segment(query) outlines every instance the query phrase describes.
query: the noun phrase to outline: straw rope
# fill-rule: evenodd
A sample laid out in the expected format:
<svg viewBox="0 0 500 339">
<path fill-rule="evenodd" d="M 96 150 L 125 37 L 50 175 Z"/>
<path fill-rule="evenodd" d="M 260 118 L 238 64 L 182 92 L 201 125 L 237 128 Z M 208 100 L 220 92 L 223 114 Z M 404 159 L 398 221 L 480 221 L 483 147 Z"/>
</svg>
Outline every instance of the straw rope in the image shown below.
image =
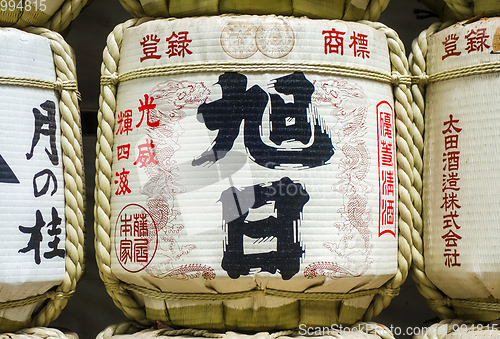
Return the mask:
<svg viewBox="0 0 500 339">
<path fill-rule="evenodd" d="M 117 335 L 132 335 L 140 332 L 142 338 L 152 338 L 178 336 L 186 336 L 210 338 L 237 338 L 238 334 L 233 332 L 231 333 L 216 333 L 205 330 L 191 329 L 173 329 L 169 327 L 157 329 L 147 329 L 131 322 L 114 325 L 108 327 L 97 336 L 96 339 L 110 339 Z M 393 339 L 395 338 L 388 328 L 376 323 L 372 323 L 358 322 L 348 328 L 344 328 L 344 332 L 348 332 L 352 333 L 358 331 L 367 334 L 372 334 L 377 335 L 383 339 Z M 245 339 L 253 337 L 261 339 L 276 339 L 286 337 L 295 337 L 300 336 L 299 330 L 285 330 L 272 333 L 259 333 L 253 336 L 249 334 L 244 335 Z M 337 332 L 332 328 L 330 337 L 339 339 L 342 338 L 342 331 Z M 307 337 L 314 337 L 314 335 L 310 336 Z M 320 336 L 324 338 L 326 336 Z"/>
<path fill-rule="evenodd" d="M 120 74 L 114 73 L 110 75 L 103 75 L 101 78 L 101 85 L 107 85 L 111 84 L 116 85 L 121 82 L 129 81 L 141 78 L 166 76 L 171 75 L 204 72 L 222 72 L 226 71 L 255 72 L 288 71 L 293 72 L 299 68 L 303 71 L 320 74 L 349 76 L 393 84 L 401 84 L 410 85 L 412 81 L 410 76 L 397 73 L 390 74 L 374 70 L 369 70 L 363 67 L 336 65 L 325 63 L 303 62 L 262 62 L 246 63 L 224 62 L 208 62 L 204 63 L 196 63 L 177 65 L 168 64 L 160 66 L 138 69 Z"/>
<path fill-rule="evenodd" d="M 440 302 L 428 305 L 443 319 L 448 318 L 457 318 L 454 312 L 445 301 L 445 296 L 427 277 L 425 273 L 425 267 L 422 238 L 423 234 L 423 222 L 421 218 L 414 223 L 413 244 L 413 264 L 411 268 L 411 273 L 421 294 L 428 300 L 435 300 Z M 422 202 L 421 198 L 422 190 L 423 157 L 423 142 L 424 122 L 425 100 L 425 86 L 423 82 L 412 84 L 414 123 L 414 143 L 416 147 L 413 151 L 418 160 L 414 175 L 415 181 L 415 186 L 418 190 L 419 195 L 417 200 L 415 200 L 415 205 L 422 209 Z M 452 23 L 435 23 L 426 30 L 421 33 L 412 43 L 412 51 L 409 58 L 410 68 L 411 73 L 416 77 L 425 78 L 426 64 L 426 59 L 428 48 L 428 37 L 436 32 L 449 26 Z"/>
<path fill-rule="evenodd" d="M 68 27 L 71 22 L 78 16 L 89 0 L 66 0 L 61 7 L 51 18 L 47 23 L 43 24 L 43 27 L 47 28 L 53 31 L 60 32 Z"/>
<path fill-rule="evenodd" d="M 382 11 L 384 11 L 388 5 L 390 0 L 371 0 L 366 10 L 362 19 L 364 20 L 373 21 L 377 21 L 381 15 Z"/>
<path fill-rule="evenodd" d="M 382 288 L 365 290 L 351 293 L 336 293 L 320 292 L 314 293 L 294 292 L 272 289 L 263 289 L 257 288 L 250 291 L 227 293 L 219 293 L 215 294 L 205 293 L 184 293 L 162 292 L 131 284 L 120 283 L 112 285 L 106 284 L 107 291 L 118 291 L 123 290 L 135 292 L 147 297 L 162 300 L 186 300 L 209 301 L 222 301 L 235 300 L 254 297 L 260 295 L 264 295 L 285 298 L 290 298 L 296 300 L 323 300 L 334 301 L 347 300 L 366 296 L 381 295 L 385 295 L 391 298 L 391 299 L 399 294 L 399 289 L 390 289 Z"/>
<path fill-rule="evenodd" d="M 0 339 L 78 339 L 78 336 L 74 333 L 64 333 L 58 329 L 42 327 L 35 327 L 33 328 L 28 328 L 20 330 L 14 333 L 4 333 L 0 334 Z"/>
<path fill-rule="evenodd" d="M 420 218 L 420 214 L 413 204 L 420 196 L 413 186 L 414 158 L 412 151 L 414 147 L 412 134 L 413 130 L 412 95 L 409 87 L 405 84 L 401 83 L 393 86 L 395 100 L 394 107 L 396 118 L 396 156 L 398 167 L 398 208 L 399 212 L 398 221 L 399 232 L 398 237 L 399 250 L 398 255 L 398 270 L 395 276 L 383 286 L 388 289 L 398 289 L 406 279 L 411 265 L 413 220 Z M 399 38 L 396 32 L 382 24 L 368 21 L 361 21 L 365 24 L 384 33 L 387 38 L 391 63 L 391 71 L 402 76 L 408 76 L 408 64 L 403 43 Z M 378 315 L 383 309 L 387 307 L 392 299 L 391 296 L 378 294 L 373 299 L 362 320 L 367 321 Z"/>
<path fill-rule="evenodd" d="M 95 226 L 95 239 L 96 257 L 101 277 L 114 301 L 127 317 L 145 325 L 152 324 L 147 318 L 144 310 L 133 297 L 132 291 L 149 297 L 162 299 L 175 294 L 159 292 L 151 289 L 124 284 L 111 272 L 111 228 L 110 221 L 111 209 L 110 205 L 112 172 L 111 170 L 113 139 L 114 118 L 116 106 L 116 88 L 121 76 L 117 73 L 121 46 L 125 30 L 151 20 L 150 17 L 140 19 L 132 19 L 116 27 L 108 37 L 107 44 L 103 54 L 100 106 L 98 114 L 98 124 L 96 153 Z M 414 161 L 412 98 L 409 86 L 405 79 L 408 79 L 408 65 L 403 44 L 394 31 L 379 23 L 363 21 L 363 23 L 384 33 L 387 39 L 392 67 L 391 82 L 395 83 L 394 88 L 397 137 L 397 150 L 399 197 L 398 205 L 399 211 L 399 236 L 398 269 L 396 275 L 380 289 L 370 291 L 367 295 L 375 295 L 364 316 L 364 320 L 368 320 L 379 314 L 391 301 L 406 278 L 411 264 L 413 220 L 420 219 L 419 212 L 412 203 L 421 199 L 413 185 Z M 353 298 L 348 295 L 340 296 L 335 293 L 322 293 L 322 300 L 328 295 L 333 300 L 344 300 Z M 208 294 L 204 300 L 217 300 L 227 298 L 227 295 Z M 340 309 L 339 318 L 349 311 L 348 306 Z M 303 294 L 292 293 L 295 299 L 307 298 Z M 192 295 L 188 297 L 200 300 L 197 295 Z"/>
<path fill-rule="evenodd" d="M 453 13 L 454 13 L 458 20 L 465 20 L 470 18 L 474 16 L 474 12 L 472 7 L 473 3 L 468 2 L 465 0 L 444 0 Z"/>
<path fill-rule="evenodd" d="M 437 14 L 442 20 L 450 20 L 459 21 L 468 19 L 474 17 L 473 2 L 465 0 L 417 0 L 426 6 L 433 12 Z M 450 17 L 451 13 L 454 17 Z"/>
<path fill-rule="evenodd" d="M 76 72 L 72 50 L 59 34 L 44 28 L 29 27 L 22 30 L 30 33 L 39 35 L 46 38 L 52 50 L 56 72 L 56 83 L 54 88 L 58 89 L 60 94 L 59 105 L 61 117 L 61 137 L 63 172 L 65 185 L 64 190 L 65 203 L 66 235 L 65 250 L 66 248 L 65 273 L 62 283 L 55 290 L 36 297 L 26 299 L 20 303 L 37 303 L 39 298 L 47 300 L 46 304 L 40 309 L 31 321 L 31 326 L 46 326 L 58 316 L 75 290 L 76 283 L 80 278 L 84 269 L 84 234 L 83 230 L 84 224 L 83 216 L 84 200 L 82 193 L 84 191 L 82 145 L 77 92 L 73 85 L 76 81 Z M 2 305 L 10 309 L 9 302 Z M 68 88 L 64 83 L 71 84 Z M 15 81 L 24 82 L 19 79 Z"/>
<path fill-rule="evenodd" d="M 43 294 L 26 298 L 24 299 L 4 302 L 0 302 L 0 310 L 3 310 L 23 307 L 25 306 L 34 304 L 49 299 L 57 299 L 59 298 L 64 299 L 68 299 L 74 294 L 74 290 L 66 293 L 60 292 L 50 291 Z"/>
<path fill-rule="evenodd" d="M 496 72 L 500 72 L 500 62 L 489 62 L 476 65 L 472 65 L 450 70 L 445 71 L 422 77 L 420 77 L 418 81 L 422 81 L 424 85 L 429 83 L 458 78 L 466 76 L 478 75 Z"/>
<path fill-rule="evenodd" d="M 110 205 L 111 191 L 111 179 L 112 173 L 111 169 L 114 121 L 114 116 L 116 105 L 116 84 L 101 86 L 100 105 L 98 113 L 98 122 L 96 152 L 95 203 L 94 213 L 95 227 L 95 241 L 96 261 L 98 265 L 101 278 L 106 285 L 119 284 L 119 280 L 114 275 L 111 270 L 111 226 L 110 221 L 111 209 Z M 145 19 L 131 19 L 126 22 L 115 27 L 112 33 L 108 36 L 107 43 L 103 53 L 103 63 L 101 69 L 101 75 L 110 76 L 117 72 L 121 46 L 124 32 L 127 28 L 136 26 L 151 19 Z M 133 319 L 142 324 L 149 324 L 152 322 L 147 319 L 144 309 L 138 305 L 136 301 L 126 290 L 108 290 L 115 303 L 129 319 Z"/>
<path fill-rule="evenodd" d="M 60 91 L 64 89 L 68 91 L 68 90 L 75 91 L 77 90 L 77 81 L 64 81 L 59 80 L 55 82 L 47 81 L 39 79 L 34 79 L 23 77 L 4 76 L 0 76 L 0 85 L 14 85 L 28 87 L 35 87 L 43 89 L 48 89 Z"/>
<path fill-rule="evenodd" d="M 347 20 L 351 21 L 360 19 L 372 21 L 377 21 L 381 14 L 381 12 L 385 10 L 390 0 L 370 0 L 368 5 L 363 14 L 363 17 L 359 18 L 350 17 L 351 13 L 344 13 L 343 17 L 333 18 L 328 19 L 340 19 Z M 125 9 L 132 15 L 137 18 L 150 16 L 153 13 L 146 13 L 140 1 L 141 0 L 120 0 L 120 2 Z M 294 8 L 294 0 L 290 0 L 289 9 L 290 14 Z M 345 0 L 345 7 L 352 5 L 352 0 Z M 218 9 L 219 5 L 217 2 L 217 14 L 228 14 Z M 155 0 L 159 3 L 162 2 L 166 2 L 166 0 Z M 269 12 L 270 13 L 258 13 L 261 14 L 277 14 Z M 330 0 L 324 0 L 325 4 Z M 206 14 L 214 15 L 214 13 L 208 13 Z M 255 13 L 245 13 L 248 14 L 257 14 Z M 318 15 L 322 15 L 319 12 Z"/>
</svg>

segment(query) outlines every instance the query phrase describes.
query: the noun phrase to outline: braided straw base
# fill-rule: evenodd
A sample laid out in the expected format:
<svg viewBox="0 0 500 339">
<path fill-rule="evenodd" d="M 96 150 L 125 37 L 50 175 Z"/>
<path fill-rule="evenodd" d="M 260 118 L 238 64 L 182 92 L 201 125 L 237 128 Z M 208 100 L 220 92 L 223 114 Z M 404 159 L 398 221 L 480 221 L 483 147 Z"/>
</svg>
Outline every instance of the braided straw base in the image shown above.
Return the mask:
<svg viewBox="0 0 500 339">
<path fill-rule="evenodd" d="M 35 1 L 31 1 L 29 7 L 18 8 L 19 5 L 27 5 L 26 1 L 16 0 L 10 3 L 15 3 L 15 7 L 10 6 L 8 1 L 5 8 L 0 9 L 0 26 L 22 27 L 31 26 L 39 26 L 44 27 L 56 32 L 61 32 L 68 27 L 70 23 L 74 20 L 89 1 L 90 0 L 49 0 L 42 2 L 39 0 Z"/>
<path fill-rule="evenodd" d="M 271 14 L 280 15 L 307 16 L 311 18 L 338 19 L 351 21 L 362 20 L 377 21 L 381 13 L 387 6 L 390 0 L 370 0 L 366 1 L 338 0 L 322 0 L 306 1 L 298 0 L 260 1 L 210 0 L 170 0 L 168 6 L 166 0 L 154 0 L 143 4 L 140 0 L 119 0 L 124 8 L 135 17 L 183 17 L 227 14 L 231 13 L 261 15 Z"/>
</svg>

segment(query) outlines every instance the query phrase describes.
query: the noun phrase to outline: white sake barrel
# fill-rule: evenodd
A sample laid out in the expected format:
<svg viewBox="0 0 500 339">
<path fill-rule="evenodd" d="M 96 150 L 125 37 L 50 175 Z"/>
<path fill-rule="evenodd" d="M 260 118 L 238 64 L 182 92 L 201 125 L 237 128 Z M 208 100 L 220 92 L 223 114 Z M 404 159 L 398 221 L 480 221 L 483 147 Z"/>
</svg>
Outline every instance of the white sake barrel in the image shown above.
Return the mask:
<svg viewBox="0 0 500 339">
<path fill-rule="evenodd" d="M 24 31 L 13 28 L 1 28 L 0 41 L 4 47 L 0 52 L 0 213 L 2 223 L 0 230 L 0 332 L 12 331 L 29 326 L 44 326 L 56 318 L 74 291 L 75 285 L 82 272 L 83 252 L 83 179 L 80 126 L 76 89 L 76 75 L 72 52 L 59 34 L 41 28 Z M 56 66 L 54 58 L 59 58 Z"/>
<path fill-rule="evenodd" d="M 381 24 L 361 23 L 272 16 L 224 16 L 167 20 L 132 20 L 114 29 L 104 56 L 99 129 L 96 194 L 97 258 L 107 289 L 128 317 L 144 323 L 156 321 L 183 327 L 250 330 L 291 329 L 302 323 L 312 325 L 350 324 L 378 313 L 396 293 L 406 274 L 398 261 L 398 241 L 406 245 L 411 226 L 405 222 L 401 235 L 398 229 L 398 204 L 405 212 L 412 209 L 411 202 L 397 198 L 395 108 L 405 117 L 411 96 L 405 84 L 393 87 L 392 82 L 406 78 L 404 49 L 394 32 Z M 409 258 L 409 246 L 401 249 L 400 258 Z M 401 94 L 395 103 L 394 92 Z"/>
<path fill-rule="evenodd" d="M 243 14 L 263 15 L 268 14 L 283 15 L 306 16 L 310 18 L 317 18 L 351 20 L 366 20 L 377 21 L 382 11 L 387 7 L 389 0 L 317 0 L 313 1 L 301 0 L 277 0 L 271 1 L 257 0 L 171 0 L 119 0 L 124 8 L 135 17 L 188 17 L 238 13 Z"/>
<path fill-rule="evenodd" d="M 34 26 L 42 26 L 58 32 L 63 31 L 80 12 L 89 0 L 0 0 L 0 22 L 1 26 L 13 26 L 17 27 Z"/>
<path fill-rule="evenodd" d="M 500 170 L 494 150 L 500 146 L 498 110 L 498 87 L 500 83 L 497 58 L 500 50 L 499 18 L 488 18 L 469 23 L 459 23 L 441 30 L 438 23 L 422 33 L 414 45 L 412 73 L 429 82 L 425 89 L 425 108 L 421 100 L 414 112 L 425 115 L 425 128 L 423 154 L 423 246 L 417 250 L 423 255 L 414 260 L 424 295 L 432 300 L 429 304 L 443 317 L 457 317 L 486 321 L 497 319 L 500 315 L 498 311 L 500 268 L 499 251 L 496 241 L 500 236 L 497 225 L 500 214 L 500 199 L 497 193 L 500 183 L 496 178 L 496 173 Z M 433 286 L 453 300 L 445 299 Z"/>
</svg>

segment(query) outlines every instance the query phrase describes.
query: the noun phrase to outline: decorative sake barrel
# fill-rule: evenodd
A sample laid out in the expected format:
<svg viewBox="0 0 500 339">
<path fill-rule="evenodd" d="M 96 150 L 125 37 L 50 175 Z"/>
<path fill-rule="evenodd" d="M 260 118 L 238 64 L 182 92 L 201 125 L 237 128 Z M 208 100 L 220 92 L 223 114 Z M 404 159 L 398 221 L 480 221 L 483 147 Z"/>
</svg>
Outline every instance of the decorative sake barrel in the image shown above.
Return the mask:
<svg viewBox="0 0 500 339">
<path fill-rule="evenodd" d="M 410 65 L 412 73 L 420 79 L 420 84 L 413 85 L 412 89 L 415 99 L 414 114 L 417 128 L 422 132 L 425 125 L 424 142 L 416 142 L 423 157 L 423 225 L 415 223 L 421 238 L 413 244 L 418 248 L 413 260 L 416 279 L 424 296 L 429 299 L 429 305 L 443 318 L 453 318 L 474 319 L 478 321 L 491 321 L 500 318 L 498 282 L 500 274 L 499 250 L 495 240 L 500 236 L 497 225 L 500 201 L 496 187 L 500 185 L 495 175 L 500 169 L 494 151 L 500 144 L 498 106 L 499 64 L 497 58 L 500 50 L 499 37 L 500 18 L 488 18 L 469 23 L 463 22 L 447 27 L 438 23 L 423 32 L 413 45 L 413 54 Z M 416 174 L 415 181 L 420 180 Z"/>
<path fill-rule="evenodd" d="M 13 26 L 17 27 L 34 26 L 42 26 L 58 32 L 64 30 L 79 13 L 87 3 L 93 0 L 85 0 L 0 0 L 0 26 Z"/>
<path fill-rule="evenodd" d="M 377 323 L 370 322 L 368 323 L 358 323 L 349 327 L 342 327 L 333 325 L 329 327 L 309 327 L 305 326 L 301 327 L 297 330 L 287 330 L 273 333 L 265 332 L 261 332 L 254 334 L 243 334 L 235 332 L 230 332 L 215 334 L 206 330 L 177 330 L 167 327 L 159 329 L 146 329 L 134 323 L 125 323 L 118 325 L 113 325 L 108 327 L 99 334 L 96 339 L 135 339 L 172 338 L 180 338 L 187 339 L 197 337 L 213 338 L 215 336 L 226 339 L 236 339 L 240 338 L 251 339 L 289 339 L 294 338 L 303 339 L 312 337 L 319 338 L 360 339 L 394 339 L 394 336 L 388 327 Z"/>
<path fill-rule="evenodd" d="M 300 0 L 277 0 L 273 1 L 255 0 L 169 0 L 119 0 L 124 8 L 135 17 L 185 17 L 227 14 L 250 14 L 259 15 L 270 14 L 283 15 L 306 16 L 310 18 L 340 19 L 347 20 L 367 20 L 376 21 L 387 6 L 390 0 L 316 0 L 312 1 Z"/>
<path fill-rule="evenodd" d="M 413 161 L 409 114 L 411 98 L 403 45 L 394 32 L 380 23 L 360 23 L 273 16 L 220 16 L 164 20 L 134 19 L 116 27 L 108 39 L 102 71 L 97 153 L 96 196 L 96 248 L 98 265 L 109 293 L 128 317 L 146 325 L 154 320 L 171 325 L 207 329 L 260 330 L 297 328 L 300 324 L 315 325 L 348 324 L 377 315 L 389 302 L 405 279 L 411 252 L 412 213 L 416 213 L 408 194 L 398 195 L 398 173 L 400 190 L 411 191 Z M 400 148 L 397 158 L 406 168 L 396 168 L 396 139 Z M 398 207 L 401 214 L 398 227 Z"/>
<path fill-rule="evenodd" d="M 492 339 L 500 337 L 499 321 L 482 324 L 471 321 L 466 321 L 457 319 L 453 320 L 447 319 L 423 328 L 422 333 L 413 336 L 413 339 L 457 339 L 461 338 L 470 339 L 476 339 L 481 338 Z"/>
<path fill-rule="evenodd" d="M 0 332 L 14 331 L 26 326 L 45 326 L 57 317 L 74 291 L 75 285 L 82 273 L 83 265 L 83 173 L 80 126 L 77 92 L 76 73 L 72 51 L 60 35 L 43 28 L 30 28 L 23 30 L 12 28 L 1 28 L 0 39 L 4 47 L 0 52 L 0 213 L 2 223 L 0 230 Z"/>
</svg>

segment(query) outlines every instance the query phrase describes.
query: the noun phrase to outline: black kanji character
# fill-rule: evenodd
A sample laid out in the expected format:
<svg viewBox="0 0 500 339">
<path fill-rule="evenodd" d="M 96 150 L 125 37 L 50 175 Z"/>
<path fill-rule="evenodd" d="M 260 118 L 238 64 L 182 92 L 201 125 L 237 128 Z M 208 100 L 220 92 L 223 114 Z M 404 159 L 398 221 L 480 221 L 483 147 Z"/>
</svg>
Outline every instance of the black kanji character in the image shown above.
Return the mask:
<svg viewBox="0 0 500 339">
<path fill-rule="evenodd" d="M 48 189 L 49 189 L 50 181 L 52 179 L 54 187 L 50 195 L 52 196 L 57 192 L 58 186 L 57 179 L 53 172 L 52 171 L 48 169 L 44 169 L 36 174 L 33 178 L 33 183 L 34 195 L 35 197 L 39 197 L 47 193 Z M 46 175 L 46 180 L 44 185 L 41 190 L 38 190 L 37 181 L 38 178 L 42 176 L 42 175 Z"/>
<path fill-rule="evenodd" d="M 35 119 L 35 129 L 30 153 L 26 153 L 26 157 L 29 161 L 33 156 L 34 149 L 38 142 L 40 138 L 40 134 L 45 136 L 49 136 L 50 140 L 51 151 L 44 149 L 53 165 L 58 165 L 59 161 L 56 145 L 56 132 L 57 126 L 55 116 L 56 118 L 56 107 L 54 101 L 47 100 L 39 106 L 48 113 L 44 116 L 37 108 L 33 108 L 33 112 Z M 47 128 L 43 128 L 44 125 L 48 125 Z"/>
<path fill-rule="evenodd" d="M 36 212 L 36 221 L 34 226 L 32 227 L 19 226 L 19 230 L 23 233 L 27 234 L 31 234 L 29 241 L 26 247 L 18 251 L 18 253 L 26 253 L 32 250 L 35 252 L 34 257 L 35 262 L 38 266 L 41 262 L 40 253 L 40 243 L 42 242 L 43 238 L 41 230 L 45 225 L 45 220 L 44 222 L 42 214 L 39 209 Z"/>
<path fill-rule="evenodd" d="M 54 240 L 48 243 L 48 246 L 53 250 L 48 252 L 44 253 L 44 257 L 47 259 L 51 259 L 57 256 L 64 258 L 65 256 L 65 249 L 59 249 L 58 246 L 60 240 L 58 236 L 62 233 L 62 230 L 57 227 L 61 225 L 62 219 L 58 215 L 57 209 L 53 207 L 52 210 L 52 221 L 46 226 L 52 226 L 52 228 L 48 230 L 48 234 L 54 237 Z"/>
<path fill-rule="evenodd" d="M 265 109 L 269 101 L 268 94 L 260 87 L 256 85 L 247 90 L 247 77 L 241 74 L 233 72 L 226 72 L 220 76 L 217 84 L 221 86 L 222 92 L 222 98 L 199 106 L 197 116 L 199 121 L 204 123 L 209 130 L 219 130 L 210 150 L 204 152 L 192 162 L 193 167 L 208 163 L 213 163 L 224 157 L 231 149 L 239 133 L 240 125 L 244 119 L 244 143 L 252 160 L 263 167 L 274 168 L 283 164 L 301 164 L 306 167 L 314 167 L 324 165 L 334 153 L 334 148 L 330 137 L 317 116 L 311 117 L 312 123 L 308 119 L 307 111 L 311 103 L 311 98 L 315 86 L 300 72 L 276 79 L 274 86 L 276 92 L 294 96 L 294 103 L 286 103 L 278 94 L 270 94 L 271 99 L 270 130 L 270 140 L 275 143 L 276 147 L 266 144 L 262 139 L 262 122 Z M 291 149 L 280 147 L 286 141 L 300 141 L 302 146 L 295 146 Z"/>
<path fill-rule="evenodd" d="M 309 195 L 302 185 L 294 182 L 287 176 L 280 180 L 273 182 L 269 185 L 254 185 L 241 190 L 232 187 L 222 192 L 220 200 L 223 206 L 223 216 L 224 222 L 227 227 L 227 237 L 222 264 L 222 268 L 227 271 L 230 278 L 237 278 L 241 275 L 247 275 L 252 268 L 257 268 L 274 274 L 278 269 L 283 279 L 288 280 L 300 270 L 300 259 L 304 253 L 299 240 L 298 227 L 304 205 L 309 201 Z M 277 250 L 263 253 L 244 254 L 243 235 L 263 242 L 275 238 L 277 239 Z M 256 209 L 273 202 L 277 217 L 271 216 L 264 219 L 255 221 L 247 221 L 246 219 L 251 209 Z"/>
</svg>

